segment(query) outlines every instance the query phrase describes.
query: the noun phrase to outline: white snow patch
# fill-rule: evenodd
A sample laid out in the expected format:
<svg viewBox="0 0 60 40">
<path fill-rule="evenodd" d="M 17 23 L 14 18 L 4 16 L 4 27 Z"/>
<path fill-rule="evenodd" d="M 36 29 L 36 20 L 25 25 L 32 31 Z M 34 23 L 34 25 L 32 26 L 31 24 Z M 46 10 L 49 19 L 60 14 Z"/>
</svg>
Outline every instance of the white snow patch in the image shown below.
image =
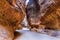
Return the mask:
<svg viewBox="0 0 60 40">
<path fill-rule="evenodd" d="M 14 40 L 60 40 L 60 38 L 58 38 L 46 35 L 47 34 L 42 34 L 34 32 L 31 32 L 27 30 L 23 31 L 25 30 L 20 31 L 22 30 L 18 31 L 20 30 L 17 31 L 22 33 L 23 34 L 19 37 L 16 37 L 18 38 Z"/>
</svg>

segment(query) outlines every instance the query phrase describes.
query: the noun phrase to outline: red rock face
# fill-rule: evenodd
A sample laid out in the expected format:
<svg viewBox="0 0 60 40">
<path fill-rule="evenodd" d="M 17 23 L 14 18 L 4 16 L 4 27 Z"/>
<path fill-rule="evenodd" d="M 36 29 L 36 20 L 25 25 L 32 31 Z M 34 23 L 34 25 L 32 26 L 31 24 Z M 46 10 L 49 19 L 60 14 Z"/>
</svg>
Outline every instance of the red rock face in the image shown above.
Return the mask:
<svg viewBox="0 0 60 40">
<path fill-rule="evenodd" d="M 52 4 L 49 8 L 45 14 L 41 19 L 42 23 L 46 26 L 46 29 L 56 30 L 60 30 L 60 20 L 59 22 L 60 18 L 60 2 L 59 4 L 60 1 L 59 0 L 55 0 L 55 4 Z"/>
<path fill-rule="evenodd" d="M 5 0 L 2 4 L 2 0 L 1 0 L 0 5 L 1 5 L 0 8 L 0 19 L 7 21 L 8 24 L 9 22 L 9 25 L 14 26 L 18 26 L 22 21 L 24 17 L 24 14 L 23 13 L 18 11 L 18 8 L 17 10 L 11 7 L 11 6 L 8 1 Z M 20 11 L 21 11 L 21 10 L 20 9 Z"/>
<path fill-rule="evenodd" d="M 52 30 L 55 29 L 55 30 L 59 30 L 60 29 L 60 26 L 59 25 L 60 25 L 60 21 L 59 20 L 60 20 L 60 14 L 59 11 L 57 9 L 60 9 L 60 5 L 59 5 L 60 3 L 59 2 L 60 2 L 59 0 L 43 0 L 41 1 L 41 0 L 38 0 L 38 2 L 37 3 L 39 4 L 40 7 L 40 10 L 38 11 L 35 8 L 37 8 L 37 7 L 35 7 L 36 5 L 34 5 L 34 3 L 30 6 L 27 7 L 27 10 L 28 12 L 27 12 L 28 17 L 27 18 L 28 18 L 29 25 L 33 28 L 33 27 L 36 27 L 39 28 L 39 27 L 42 28 L 42 29 L 45 28 L 45 27 L 49 29 L 52 29 Z M 44 27 L 41 27 L 40 25 L 45 25 Z M 36 23 L 38 23 L 39 22 L 40 24 L 36 25 Z M 33 5 L 34 5 L 34 6 Z M 37 5 L 38 6 L 38 5 Z M 57 13 L 58 12 L 58 13 Z M 58 15 L 58 16 L 57 15 Z"/>
<path fill-rule="evenodd" d="M 12 6 L 9 4 L 9 2 L 5 0 L 0 0 L 0 40 L 13 40 L 14 37 L 14 32 L 18 28 L 18 25 L 21 30 L 22 26 L 20 25 L 23 20 L 24 17 L 24 14 L 21 12 L 18 11 L 19 11 L 13 8 L 12 8 Z M 14 1 L 15 2 L 15 0 L 12 1 L 12 2 Z M 11 0 L 10 1 L 11 1 Z M 20 11 L 21 11 L 21 10 Z M 16 29 L 15 28 L 16 28 Z"/>
</svg>

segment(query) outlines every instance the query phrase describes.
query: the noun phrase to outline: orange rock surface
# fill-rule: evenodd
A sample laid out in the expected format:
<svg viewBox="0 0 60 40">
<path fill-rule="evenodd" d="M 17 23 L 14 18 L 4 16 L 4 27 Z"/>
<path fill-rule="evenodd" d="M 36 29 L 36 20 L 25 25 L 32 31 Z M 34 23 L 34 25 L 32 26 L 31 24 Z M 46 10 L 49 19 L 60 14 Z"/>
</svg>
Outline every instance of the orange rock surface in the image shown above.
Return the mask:
<svg viewBox="0 0 60 40">
<path fill-rule="evenodd" d="M 19 26 L 23 20 L 24 16 L 24 14 L 12 8 L 11 7 L 9 3 L 7 2 L 9 1 L 4 0 L 0 0 L 0 40 L 13 40 L 14 36 L 14 30 L 18 28 L 18 25 L 21 29 L 22 27 L 23 26 Z"/>
<path fill-rule="evenodd" d="M 60 1 L 58 0 L 56 0 L 56 3 L 51 5 L 45 14 L 41 19 L 42 20 L 42 24 L 44 24 L 45 25 L 47 29 L 58 30 L 60 30 Z"/>
</svg>

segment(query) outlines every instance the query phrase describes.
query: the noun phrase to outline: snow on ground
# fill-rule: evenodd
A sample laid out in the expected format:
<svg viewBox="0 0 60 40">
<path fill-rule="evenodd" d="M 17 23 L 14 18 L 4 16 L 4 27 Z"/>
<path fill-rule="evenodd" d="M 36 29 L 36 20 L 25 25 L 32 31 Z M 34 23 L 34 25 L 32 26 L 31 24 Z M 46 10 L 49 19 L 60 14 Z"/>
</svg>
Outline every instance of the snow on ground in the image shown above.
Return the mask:
<svg viewBox="0 0 60 40">
<path fill-rule="evenodd" d="M 52 37 L 45 34 L 35 33 L 37 32 L 32 32 L 28 30 L 24 29 L 26 30 L 17 30 L 18 32 L 22 34 L 23 35 L 18 36 L 15 40 L 60 40 L 60 38 Z"/>
</svg>

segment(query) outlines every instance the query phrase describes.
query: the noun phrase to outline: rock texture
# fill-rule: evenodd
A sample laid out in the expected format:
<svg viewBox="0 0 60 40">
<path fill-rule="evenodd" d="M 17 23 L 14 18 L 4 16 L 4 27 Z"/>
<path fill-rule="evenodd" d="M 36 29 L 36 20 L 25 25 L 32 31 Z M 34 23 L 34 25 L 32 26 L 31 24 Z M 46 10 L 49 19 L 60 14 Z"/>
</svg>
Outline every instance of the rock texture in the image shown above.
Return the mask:
<svg viewBox="0 0 60 40">
<path fill-rule="evenodd" d="M 0 0 L 0 40 L 13 40 L 14 36 L 14 32 L 17 28 L 18 30 L 18 26 L 21 30 L 22 26 L 20 25 L 24 17 L 24 14 L 15 9 L 13 9 L 7 0 Z M 15 0 L 13 0 L 13 1 L 14 1 Z"/>
<path fill-rule="evenodd" d="M 44 24 L 46 27 L 46 29 L 59 30 L 60 30 L 60 1 L 59 0 L 55 0 L 55 4 L 51 4 L 48 8 L 47 12 L 45 14 L 41 19 L 43 25 Z"/>
</svg>

